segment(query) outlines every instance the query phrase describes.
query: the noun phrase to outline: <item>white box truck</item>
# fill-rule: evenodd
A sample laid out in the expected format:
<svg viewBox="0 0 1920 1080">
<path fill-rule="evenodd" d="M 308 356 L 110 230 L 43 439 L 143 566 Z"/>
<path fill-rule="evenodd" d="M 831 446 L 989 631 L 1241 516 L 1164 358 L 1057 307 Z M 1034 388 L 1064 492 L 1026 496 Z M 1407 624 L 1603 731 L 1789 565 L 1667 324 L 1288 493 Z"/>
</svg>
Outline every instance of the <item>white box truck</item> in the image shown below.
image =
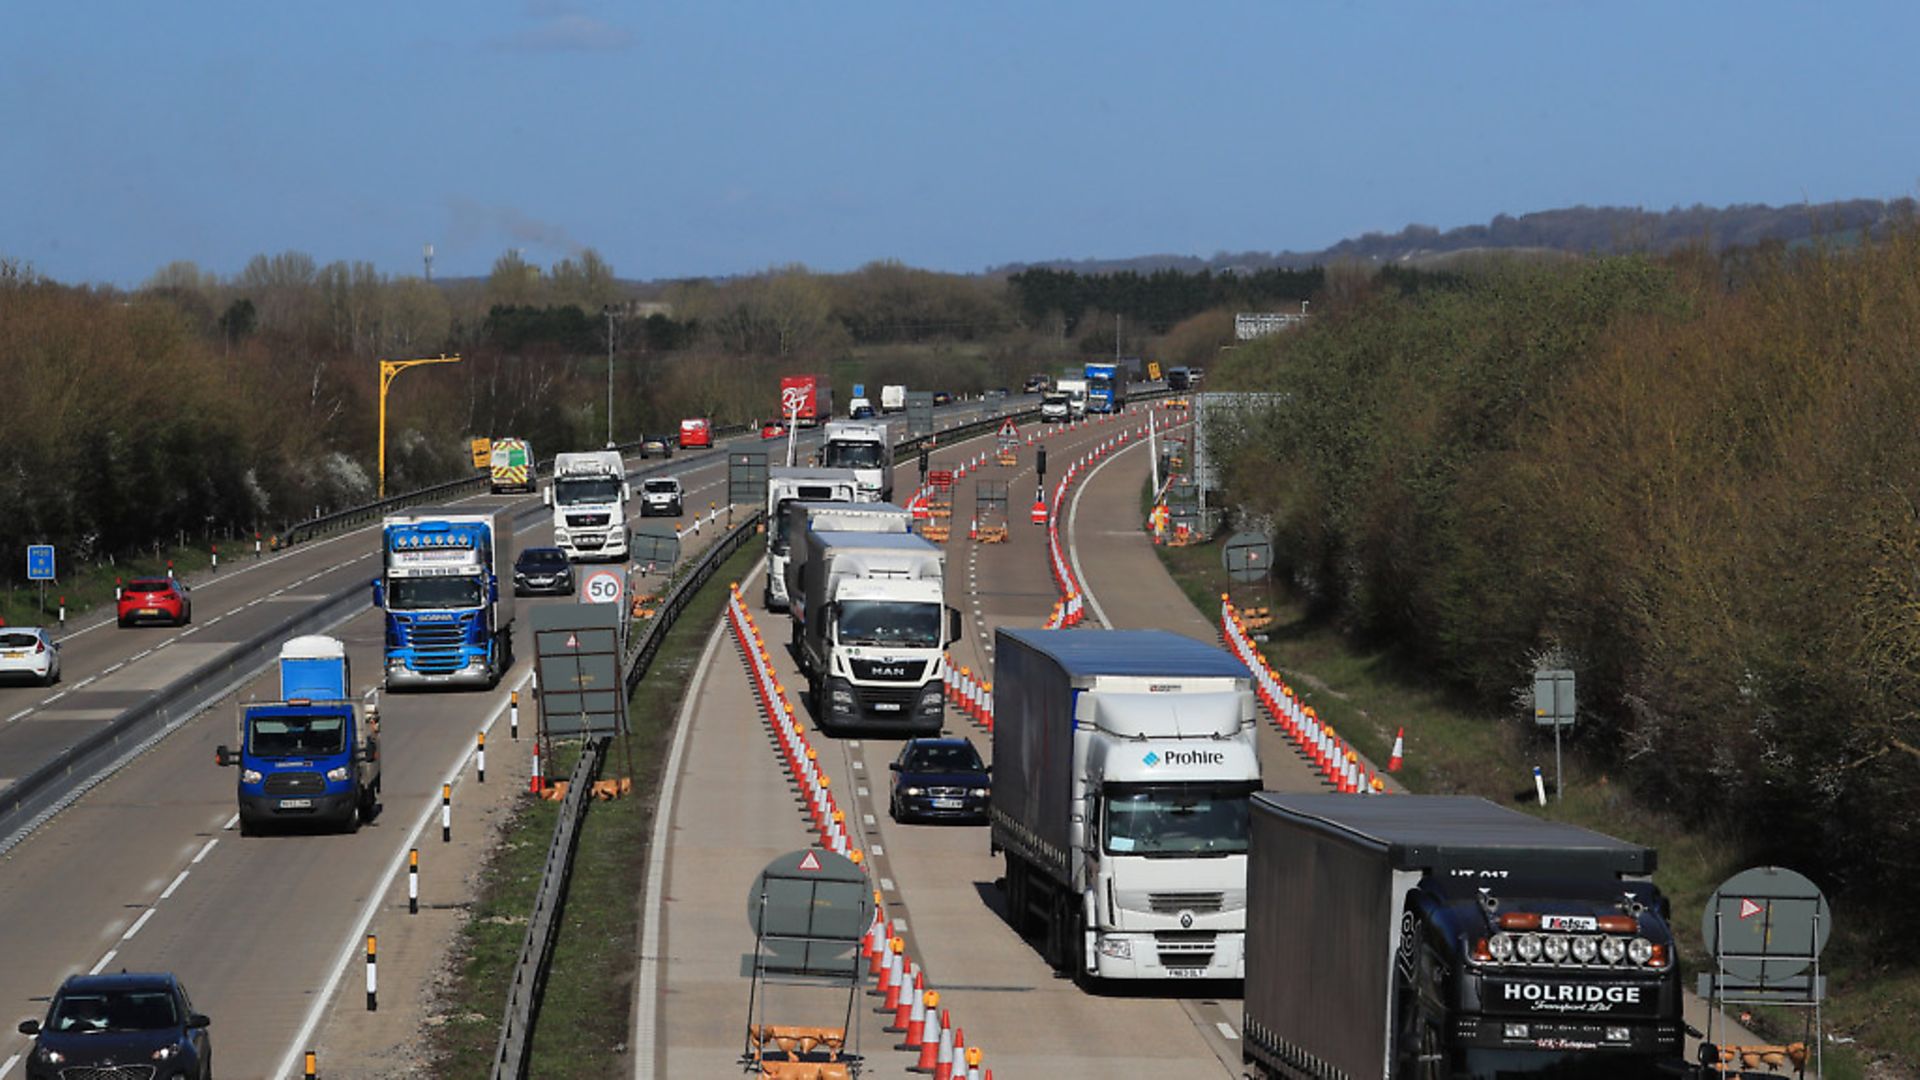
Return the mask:
<svg viewBox="0 0 1920 1080">
<path fill-rule="evenodd" d="M 789 547 L 789 507 L 798 502 L 813 503 L 842 503 L 855 501 L 858 493 L 858 482 L 853 470 L 776 466 L 768 469 L 767 492 L 767 580 L 763 598 L 765 608 L 770 611 L 786 611 L 789 603 L 786 583 Z"/>
<path fill-rule="evenodd" d="M 543 501 L 553 509 L 554 542 L 574 561 L 601 560 L 624 561 L 631 547 L 628 508 L 632 495 L 621 454 L 614 450 L 557 454 L 554 462 L 551 482 L 543 491 Z"/>
<path fill-rule="evenodd" d="M 783 511 L 782 535 L 788 540 L 786 555 L 780 562 L 782 581 L 779 587 L 785 611 L 785 598 L 805 593 L 801 571 L 808 556 L 809 527 L 824 532 L 908 534 L 911 530 L 912 516 L 905 508 L 889 503 L 839 501 L 835 502 L 791 502 Z"/>
<path fill-rule="evenodd" d="M 1088 404 L 1088 381 L 1081 377 L 1068 377 L 1059 379 L 1056 384 L 1056 390 L 1067 398 L 1071 418 L 1077 419 L 1086 416 Z"/>
<path fill-rule="evenodd" d="M 1247 669 L 1222 649 L 1174 633 L 1156 630 L 1040 630 L 1000 628 L 996 636 L 990 845 L 1005 854 L 1008 918 L 1023 936 L 1038 936 L 1043 954 L 1058 971 L 1080 980 L 1237 979 L 1244 977 L 1249 797 L 1261 787 L 1251 682 Z"/>
<path fill-rule="evenodd" d="M 918 536 L 893 533 L 823 531 L 810 522 L 789 566 L 794 641 L 816 723 L 824 732 L 860 731 L 904 735 L 938 735 L 944 720 L 944 651 L 959 634 L 959 611 L 944 604 L 944 549 Z"/>
<path fill-rule="evenodd" d="M 832 421 L 826 425 L 823 445 L 816 456 L 819 467 L 854 470 L 861 486 L 861 498 L 865 501 L 890 502 L 893 496 L 894 453 L 888 425 L 882 421 Z"/>
</svg>

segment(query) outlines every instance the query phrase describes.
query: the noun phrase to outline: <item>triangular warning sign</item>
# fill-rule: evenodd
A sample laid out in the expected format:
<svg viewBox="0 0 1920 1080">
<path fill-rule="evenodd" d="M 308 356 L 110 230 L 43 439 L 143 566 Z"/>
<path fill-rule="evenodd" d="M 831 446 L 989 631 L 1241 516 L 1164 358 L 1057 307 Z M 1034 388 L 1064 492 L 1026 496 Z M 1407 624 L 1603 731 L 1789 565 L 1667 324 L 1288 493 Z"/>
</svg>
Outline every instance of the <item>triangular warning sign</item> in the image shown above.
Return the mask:
<svg viewBox="0 0 1920 1080">
<path fill-rule="evenodd" d="M 814 851 L 809 850 L 804 856 L 798 867 L 799 870 L 808 871 L 819 871 L 823 868 Z"/>
<path fill-rule="evenodd" d="M 1762 906 L 1747 898 L 1741 898 L 1738 915 L 1739 919 L 1744 920 L 1763 911 Z"/>
<path fill-rule="evenodd" d="M 564 647 L 571 649 L 577 649 L 579 646 L 577 635 L 570 633 L 569 637 L 566 642 Z"/>
<path fill-rule="evenodd" d="M 1009 436 L 1017 434 L 1016 426 L 1011 418 L 1007 418 L 1003 422 L 999 430 L 1000 434 Z"/>
</svg>

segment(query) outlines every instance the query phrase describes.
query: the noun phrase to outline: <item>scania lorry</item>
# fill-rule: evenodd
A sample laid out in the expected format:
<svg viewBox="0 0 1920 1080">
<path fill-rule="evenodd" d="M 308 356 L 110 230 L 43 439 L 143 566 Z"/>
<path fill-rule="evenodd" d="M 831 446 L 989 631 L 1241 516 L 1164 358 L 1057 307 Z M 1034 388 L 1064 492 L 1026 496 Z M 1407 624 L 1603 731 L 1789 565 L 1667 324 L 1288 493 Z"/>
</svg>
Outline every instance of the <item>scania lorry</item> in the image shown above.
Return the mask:
<svg viewBox="0 0 1920 1080">
<path fill-rule="evenodd" d="M 1117 412 L 1124 408 L 1127 394 L 1127 370 L 1124 365 L 1111 362 L 1090 362 L 1085 365 L 1084 371 L 1088 412 L 1104 414 Z"/>
<path fill-rule="evenodd" d="M 512 514 L 506 509 L 421 508 L 387 516 L 382 529 L 384 572 L 374 582 L 374 605 L 386 611 L 386 688 L 492 687 L 512 663 L 512 629 L 514 617 Z"/>
<path fill-rule="evenodd" d="M 996 632 L 990 846 L 1007 860 L 1004 882 L 1010 921 L 1023 936 L 1037 936 L 1044 956 L 1057 971 L 1081 980 L 1239 979 L 1244 973 L 1248 799 L 1261 782 L 1250 675 L 1228 652 L 1184 636 L 1160 630 L 1041 630 L 1001 628 Z"/>
<path fill-rule="evenodd" d="M 542 494 L 546 504 L 552 507 L 554 542 L 574 561 L 600 560 L 623 561 L 629 556 L 631 531 L 627 518 L 632 495 L 621 454 L 614 450 L 558 454 L 554 460 L 552 481 Z"/>
<path fill-rule="evenodd" d="M 351 833 L 376 814 L 381 784 L 376 709 L 354 701 L 345 645 L 331 637 L 312 635 L 290 639 L 280 648 L 280 701 L 246 703 L 241 707 L 237 747 L 218 746 L 215 753 L 217 765 L 238 767 L 239 829 L 249 836 L 268 823 L 322 823 Z"/>
<path fill-rule="evenodd" d="M 854 470 L 861 486 L 861 498 L 866 501 L 891 502 L 893 495 L 894 454 L 887 423 L 874 421 L 837 421 L 826 424 L 823 444 L 817 456 L 820 467 Z"/>
<path fill-rule="evenodd" d="M 1252 799 L 1243 1057 L 1259 1076 L 1498 1080 L 1529 1077 L 1618 1078 L 1685 1075 L 1681 989 L 1667 901 L 1652 882 L 1654 850 L 1466 796 L 1261 794 Z"/>
<path fill-rule="evenodd" d="M 537 468 L 532 448 L 526 440 L 514 436 L 492 440 L 490 456 L 490 491 L 495 494 L 510 492 L 532 493 L 537 485 Z"/>
<path fill-rule="evenodd" d="M 893 533 L 827 531 L 810 522 L 794 557 L 801 558 L 796 582 L 793 562 L 789 565 L 794 643 L 817 725 L 826 733 L 857 731 L 904 735 L 938 735 L 944 719 L 945 650 L 959 635 L 959 611 L 944 604 L 944 549 L 918 536 Z"/>
<path fill-rule="evenodd" d="M 767 580 L 763 598 L 767 611 L 786 611 L 788 606 L 786 571 L 789 550 L 788 507 L 798 502 L 853 502 L 858 496 L 859 484 L 852 470 L 775 466 L 768 469 L 767 490 L 767 541 L 768 557 Z"/>
</svg>

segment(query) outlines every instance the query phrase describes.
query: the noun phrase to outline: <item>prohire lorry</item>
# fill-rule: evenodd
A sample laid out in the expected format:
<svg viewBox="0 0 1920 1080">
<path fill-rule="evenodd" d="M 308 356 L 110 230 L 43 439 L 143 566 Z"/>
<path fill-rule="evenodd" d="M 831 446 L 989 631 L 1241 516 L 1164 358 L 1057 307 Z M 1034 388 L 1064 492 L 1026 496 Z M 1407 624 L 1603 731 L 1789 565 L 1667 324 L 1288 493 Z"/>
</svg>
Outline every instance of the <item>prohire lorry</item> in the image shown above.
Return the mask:
<svg viewBox="0 0 1920 1080">
<path fill-rule="evenodd" d="M 239 768 L 238 789 L 239 828 L 245 836 L 267 822 L 322 822 L 351 833 L 376 813 L 381 784 L 376 714 L 371 705 L 364 710 L 352 697 L 350 671 L 344 645 L 332 637 L 315 635 L 292 638 L 280 650 L 281 695 L 279 701 L 246 703 L 240 711 L 238 748 L 216 747 L 216 763 Z"/>
<path fill-rule="evenodd" d="M 802 547 L 796 545 L 789 567 L 794 641 L 817 725 L 824 731 L 860 730 L 901 735 L 938 735 L 944 719 L 944 654 L 959 632 L 959 611 L 944 604 L 944 549 L 916 535 L 824 531 L 809 522 Z"/>
<path fill-rule="evenodd" d="M 823 444 L 816 457 L 821 468 L 854 469 L 861 486 L 862 496 L 865 501 L 891 501 L 894 487 L 893 475 L 894 455 L 888 424 L 877 421 L 837 421 L 826 424 Z"/>
<path fill-rule="evenodd" d="M 788 529 L 788 507 L 798 502 L 821 503 L 850 503 L 856 500 L 860 488 L 852 470 L 775 466 L 768 469 L 767 488 L 767 539 L 768 561 L 766 586 L 763 595 L 764 606 L 771 611 L 787 611 L 786 569 L 790 545 Z"/>
<path fill-rule="evenodd" d="M 557 454 L 551 482 L 543 492 L 543 501 L 552 508 L 554 541 L 574 562 L 595 559 L 625 561 L 630 551 L 631 530 L 627 520 L 632 493 L 620 453 L 612 450 Z"/>
<path fill-rule="evenodd" d="M 492 687 L 511 665 L 514 610 L 512 514 L 504 508 L 477 510 L 454 508 L 424 508 L 388 515 L 382 529 L 383 571 L 374 582 L 374 605 L 386 610 L 385 686 L 389 689 L 458 686 Z"/>
<path fill-rule="evenodd" d="M 1261 784 L 1249 671 L 1227 652 L 1190 638 L 1160 630 L 1038 630 L 1002 628 L 996 636 L 990 845 L 1006 855 L 1005 887 L 1010 923 L 1024 936 L 1038 935 L 1043 954 L 1056 970 L 1079 979 L 1238 979 L 1244 974 L 1248 798 Z"/>
<path fill-rule="evenodd" d="M 1682 994 L 1666 900 L 1652 882 L 1653 850 L 1465 796 L 1260 794 L 1252 800 L 1243 1057 L 1261 1076 L 1379 1078 L 1640 1077 L 1683 1074 Z"/>
<path fill-rule="evenodd" d="M 902 411 L 906 408 L 906 395 L 907 389 L 904 384 L 888 384 L 882 386 L 880 402 L 880 412 L 885 413 L 890 413 Z"/>
<path fill-rule="evenodd" d="M 537 468 L 532 448 L 526 440 L 514 436 L 493 440 L 490 455 L 490 491 L 495 494 L 510 492 L 532 493 L 537 485 Z"/>
<path fill-rule="evenodd" d="M 1054 389 L 1067 397 L 1069 405 L 1071 417 L 1076 419 L 1084 416 L 1088 410 L 1088 385 L 1086 379 L 1069 377 L 1058 379 Z"/>
</svg>

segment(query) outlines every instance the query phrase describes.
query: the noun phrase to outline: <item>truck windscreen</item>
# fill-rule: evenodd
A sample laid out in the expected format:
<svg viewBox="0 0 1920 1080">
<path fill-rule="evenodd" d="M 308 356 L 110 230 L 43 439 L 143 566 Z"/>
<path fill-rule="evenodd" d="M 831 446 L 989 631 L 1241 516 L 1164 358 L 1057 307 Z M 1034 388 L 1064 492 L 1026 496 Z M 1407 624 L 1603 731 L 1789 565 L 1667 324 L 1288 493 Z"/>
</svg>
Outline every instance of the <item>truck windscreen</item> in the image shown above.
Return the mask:
<svg viewBox="0 0 1920 1080">
<path fill-rule="evenodd" d="M 415 578 L 389 578 L 386 606 L 388 610 L 431 610 L 476 608 L 482 605 L 481 581 L 475 577 L 413 577 Z"/>
<path fill-rule="evenodd" d="M 876 468 L 884 465 L 884 451 L 882 445 L 876 442 L 832 442 L 825 446 L 822 453 L 822 466 L 829 468 Z"/>
<path fill-rule="evenodd" d="M 249 723 L 248 750 L 252 756 L 266 758 L 325 756 L 341 753 L 344 749 L 345 719 L 341 717 L 254 716 Z"/>
<path fill-rule="evenodd" d="M 1249 785 L 1177 784 L 1118 784 L 1107 787 L 1104 830 L 1106 852 L 1113 854 L 1159 856 L 1180 856 L 1244 854 L 1248 848 L 1249 796 L 1252 790 Z"/>
<path fill-rule="evenodd" d="M 939 646 L 945 609 L 939 604 L 920 602 L 857 600 L 839 604 L 838 637 L 840 645 L 909 648 L 933 648 Z"/>
<path fill-rule="evenodd" d="M 601 504 L 613 502 L 619 498 L 620 482 L 611 478 L 599 477 L 583 479 L 563 479 L 555 482 L 555 501 L 564 506 L 587 504 Z"/>
</svg>

